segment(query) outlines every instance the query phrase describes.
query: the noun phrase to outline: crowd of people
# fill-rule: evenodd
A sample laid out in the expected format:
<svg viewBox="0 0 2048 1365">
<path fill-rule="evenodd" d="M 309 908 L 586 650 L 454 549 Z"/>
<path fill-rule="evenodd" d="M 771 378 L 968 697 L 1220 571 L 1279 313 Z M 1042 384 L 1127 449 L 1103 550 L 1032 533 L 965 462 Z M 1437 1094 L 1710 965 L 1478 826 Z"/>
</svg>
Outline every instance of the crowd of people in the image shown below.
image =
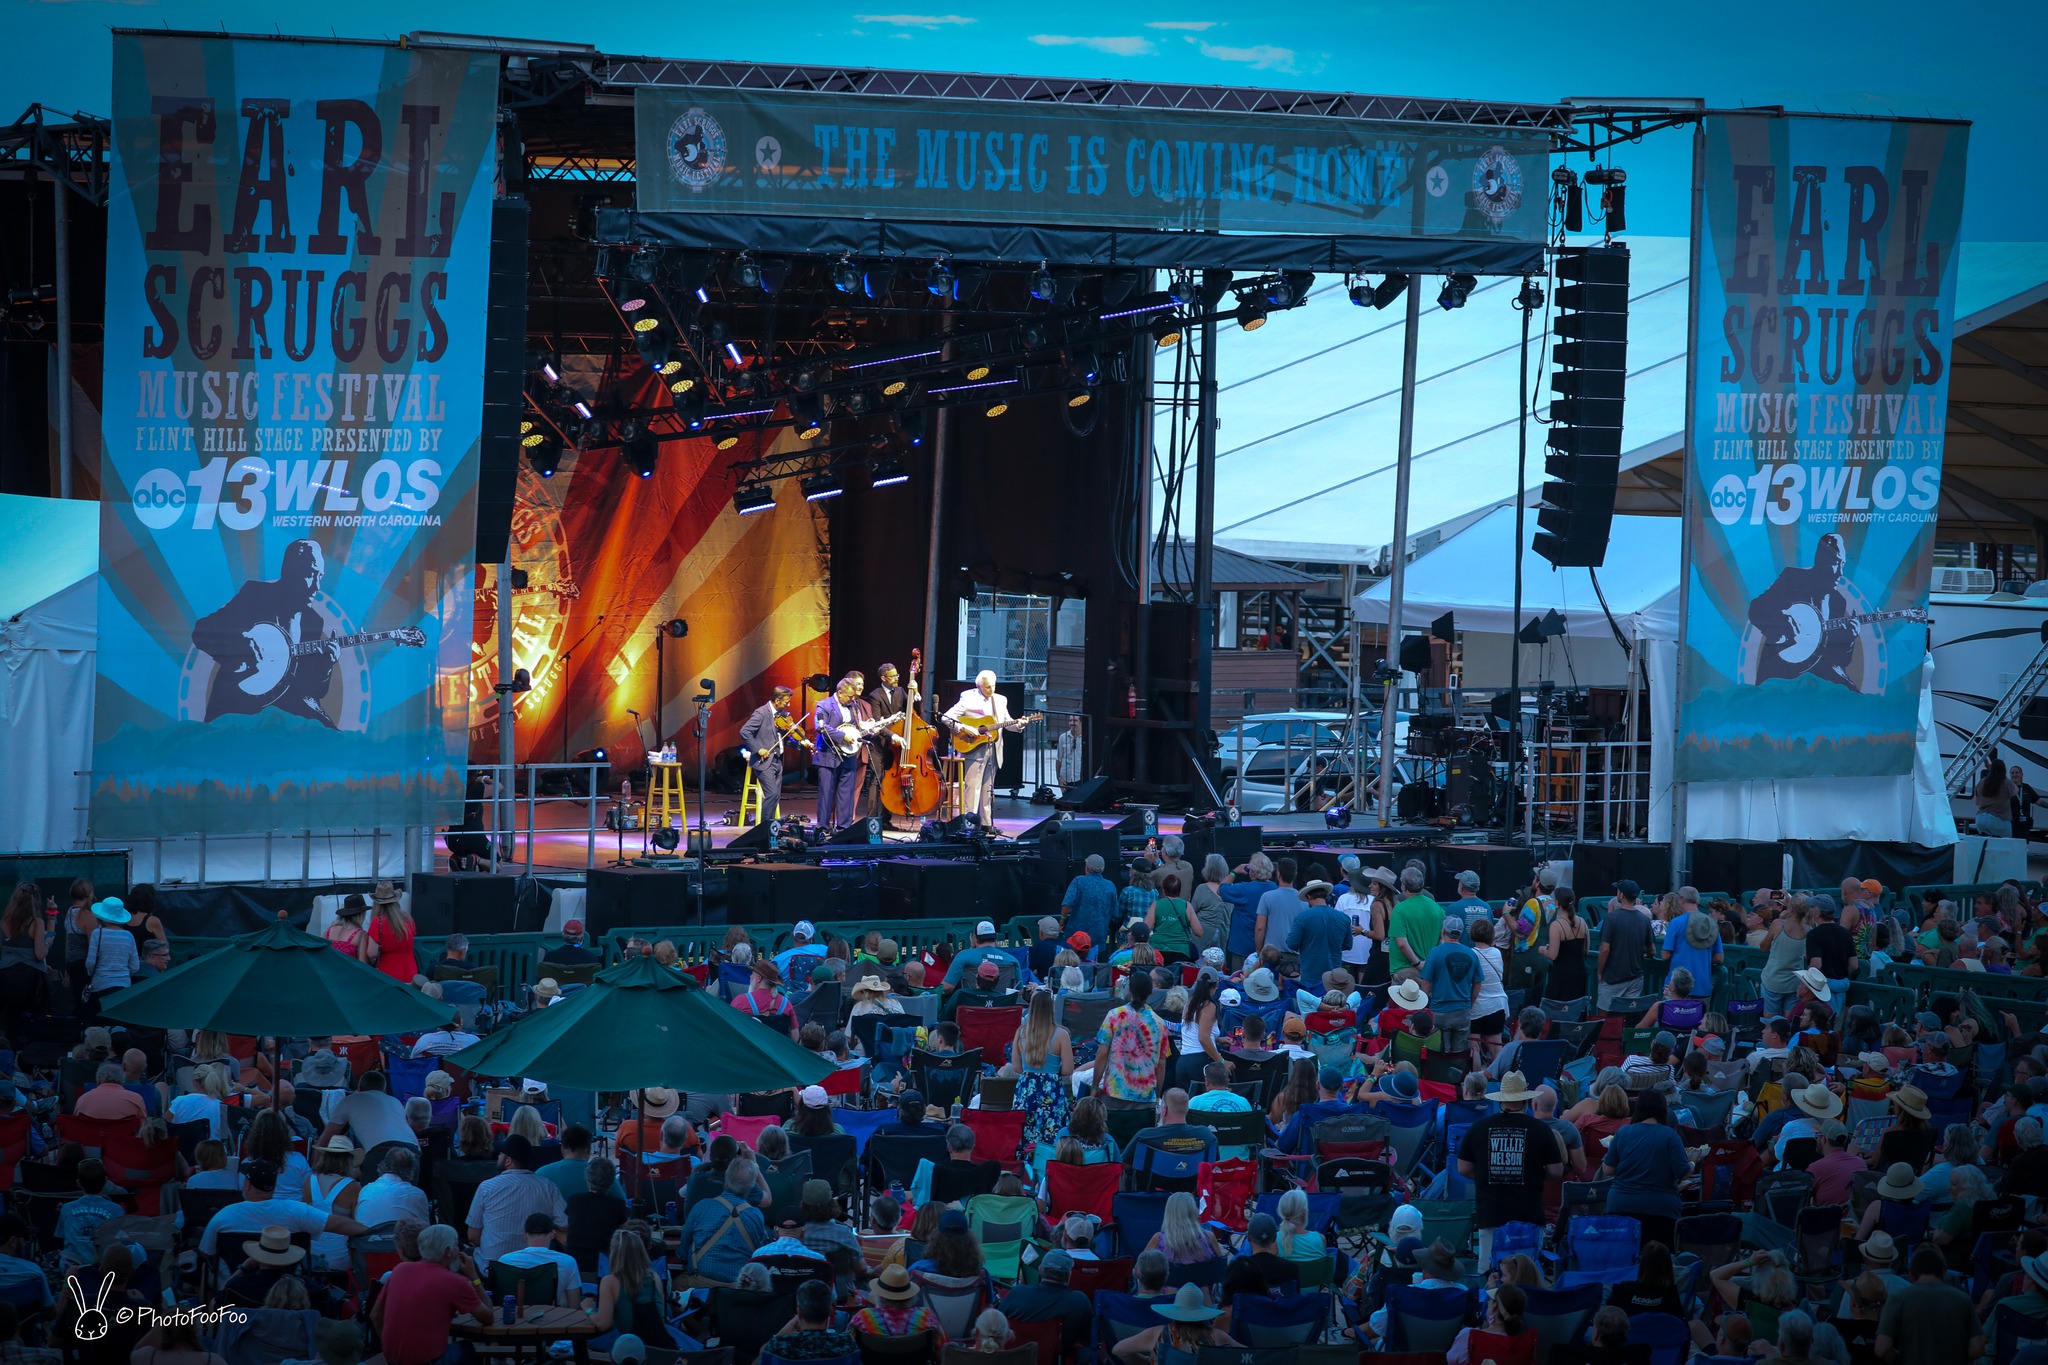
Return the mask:
<svg viewBox="0 0 2048 1365">
<path fill-rule="evenodd" d="M 1469 874 L 1437 899 L 1424 866 L 1300 865 L 1285 857 L 1193 869 L 1169 836 L 1112 877 L 1093 859 L 1021 945 L 986 922 L 953 954 L 910 950 L 874 932 L 853 943 L 799 922 L 779 947 L 735 926 L 709 961 L 692 962 L 670 941 L 627 943 L 840 1067 L 864 1068 L 858 1085 L 749 1096 L 646 1091 L 609 1097 L 469 1076 L 448 1060 L 477 1040 L 460 1023 L 402 1038 L 283 1041 L 135 1030 L 92 1018 L 117 963 L 140 981 L 172 948 L 147 887 L 116 901 L 82 885 L 59 925 L 25 885 L 0 919 L 0 987 L 18 1045 L 72 1004 L 83 1032 L 50 1068 L 18 1046 L 13 1087 L 0 1091 L 0 1142 L 21 1143 L 19 1188 L 54 1194 L 47 1218 L 0 1218 L 0 1332 L 17 1355 L 49 1348 L 93 1362 L 222 1351 L 220 1339 L 132 1327 L 85 1340 L 79 1272 L 134 1300 L 318 1313 L 329 1323 L 305 1350 L 338 1365 L 377 1349 L 391 1365 L 438 1365 L 468 1352 L 462 1327 L 507 1294 L 586 1314 L 592 1344 L 620 1359 L 701 1345 L 740 1301 L 789 1308 L 759 1344 L 765 1359 L 842 1359 L 867 1336 L 998 1351 L 1030 1341 L 1161 1363 L 1239 1341 L 1253 1302 L 1329 1295 L 1312 1332 L 1371 1351 L 1438 1350 L 1451 1362 L 1534 1359 L 1535 1323 L 1577 1288 L 1571 1360 L 1632 1361 L 1638 1349 L 1769 1360 L 1954 1362 L 2048 1337 L 2048 1142 L 2048 1039 L 1994 992 L 1938 986 L 1895 996 L 1904 964 L 2039 977 L 2048 917 L 2026 886 L 1911 903 L 1859 878 L 1832 892 L 1648 896 L 1626 881 L 1586 905 L 1547 868 L 1505 901 L 1485 901 Z M 396 896 L 355 898 L 327 935 L 334 948 L 437 994 L 471 965 L 459 935 L 428 956 Z M 59 1132 L 64 1113 L 178 1147 L 167 1187 L 122 1188 L 132 1172 Z M 559 984 L 602 960 L 572 920 L 523 1007 L 543 1009 L 588 986 Z M 1139 1234 L 1116 1218 L 1117 1191 L 1156 1192 Z M 158 1210 L 186 1230 L 162 1244 L 126 1216 Z M 890 1168 L 876 1138 L 922 1140 L 914 1166 Z M 1438 1293 L 1455 1311 L 1425 1328 L 1408 1294 Z M 979 1061 L 979 1077 L 927 1096 L 926 1079 Z M 1146 1317 L 1105 1327 L 1104 1303 Z M 420 1093 L 394 1093 L 400 1057 Z"/>
</svg>

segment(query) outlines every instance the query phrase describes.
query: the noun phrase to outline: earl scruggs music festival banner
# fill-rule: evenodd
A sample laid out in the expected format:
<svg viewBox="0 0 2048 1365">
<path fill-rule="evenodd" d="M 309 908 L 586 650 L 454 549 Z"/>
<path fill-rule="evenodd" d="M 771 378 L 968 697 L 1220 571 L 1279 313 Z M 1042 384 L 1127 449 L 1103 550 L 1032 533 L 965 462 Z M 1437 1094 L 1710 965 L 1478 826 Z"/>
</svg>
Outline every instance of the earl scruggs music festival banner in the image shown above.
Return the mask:
<svg viewBox="0 0 2048 1365">
<path fill-rule="evenodd" d="M 1911 771 L 1927 637 L 1927 600 L 1941 471 L 1968 126 L 1945 122 L 1730 115 L 1704 121 L 1704 193 L 1695 291 L 1687 539 L 1690 561 L 1679 673 L 1676 778 L 1705 781 L 1900 774 Z"/>
<path fill-rule="evenodd" d="M 489 55 L 375 45 L 120 34 L 114 37 L 114 157 L 109 209 L 98 668 L 91 815 L 96 838 L 430 824 L 461 798 L 487 280 L 498 63 Z"/>
<path fill-rule="evenodd" d="M 637 205 L 642 212 L 738 213 L 1258 232 L 1370 232 L 1376 235 L 1542 241 L 1548 218 L 1550 138 L 1494 128 L 1468 132 L 1382 121 L 904 97 L 642 87 L 636 91 Z"/>
</svg>

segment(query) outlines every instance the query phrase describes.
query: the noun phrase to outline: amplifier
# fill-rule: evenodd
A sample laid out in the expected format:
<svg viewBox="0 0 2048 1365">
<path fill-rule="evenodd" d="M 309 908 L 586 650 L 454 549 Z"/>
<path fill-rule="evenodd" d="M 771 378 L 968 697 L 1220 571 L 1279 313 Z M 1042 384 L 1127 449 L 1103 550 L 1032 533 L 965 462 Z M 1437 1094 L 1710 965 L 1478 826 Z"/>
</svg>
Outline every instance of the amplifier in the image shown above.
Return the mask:
<svg viewBox="0 0 2048 1365">
<path fill-rule="evenodd" d="M 1729 893 L 1740 898 L 1759 888 L 1782 888 L 1784 884 L 1784 846 L 1774 841 L 1729 839 L 1725 840 L 1694 840 L 1689 845 L 1691 884 L 1702 891 Z"/>
<path fill-rule="evenodd" d="M 693 875 L 684 870 L 629 868 L 625 869 L 594 869 L 588 873 L 585 918 L 588 931 L 597 938 L 615 929 L 683 927 L 701 922 L 693 892 Z"/>
<path fill-rule="evenodd" d="M 976 862 L 938 859 L 888 859 L 875 864 L 879 885 L 879 918 L 968 918 L 976 914 L 981 872 Z"/>
<path fill-rule="evenodd" d="M 830 900 L 830 874 L 822 867 L 804 864 L 759 863 L 734 865 L 728 869 L 727 922 L 733 924 L 773 924 L 787 927 L 799 920 L 822 915 Z"/>
<path fill-rule="evenodd" d="M 415 872 L 410 883 L 410 908 L 419 936 L 434 937 L 459 932 L 469 935 L 542 931 L 546 916 L 545 905 L 522 916 L 515 904 L 516 878 L 509 875 L 461 872 Z"/>
<path fill-rule="evenodd" d="M 1437 884 L 1440 897 L 1456 898 L 1455 878 L 1457 873 L 1468 870 L 1478 873 L 1481 881 L 1480 897 L 1489 900 L 1507 899 L 1528 885 L 1533 871 L 1533 855 L 1527 847 L 1479 844 L 1448 844 L 1437 848 Z"/>
<path fill-rule="evenodd" d="M 1572 887 L 1581 897 L 1608 895 L 1618 879 L 1633 879 L 1646 894 L 1662 894 L 1671 890 L 1669 849 L 1665 846 L 1630 842 L 1574 843 L 1572 850 Z"/>
</svg>

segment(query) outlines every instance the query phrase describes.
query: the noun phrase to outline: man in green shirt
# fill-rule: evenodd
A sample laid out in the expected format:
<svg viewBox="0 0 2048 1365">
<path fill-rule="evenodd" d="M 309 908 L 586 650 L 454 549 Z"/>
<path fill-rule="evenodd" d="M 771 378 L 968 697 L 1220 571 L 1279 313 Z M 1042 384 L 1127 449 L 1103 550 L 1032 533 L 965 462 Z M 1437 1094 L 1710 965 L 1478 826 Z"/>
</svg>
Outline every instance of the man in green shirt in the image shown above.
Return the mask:
<svg viewBox="0 0 2048 1365">
<path fill-rule="evenodd" d="M 1973 1361 L 1984 1353 L 1984 1335 L 1968 1294 L 1946 1282 L 1947 1266 L 1945 1255 L 1930 1242 L 1922 1242 L 1915 1250 L 1909 1263 L 1912 1283 L 1890 1294 L 1881 1315 L 1874 1346 L 1878 1359 L 1900 1365 L 1954 1365 L 1959 1361 Z"/>
<path fill-rule="evenodd" d="M 1387 932 L 1387 941 L 1391 968 L 1395 971 L 1417 968 L 1439 941 L 1443 916 L 1442 907 L 1425 892 L 1425 879 L 1421 869 L 1412 867 L 1402 871 L 1398 885 L 1404 897 L 1392 909 Z"/>
</svg>

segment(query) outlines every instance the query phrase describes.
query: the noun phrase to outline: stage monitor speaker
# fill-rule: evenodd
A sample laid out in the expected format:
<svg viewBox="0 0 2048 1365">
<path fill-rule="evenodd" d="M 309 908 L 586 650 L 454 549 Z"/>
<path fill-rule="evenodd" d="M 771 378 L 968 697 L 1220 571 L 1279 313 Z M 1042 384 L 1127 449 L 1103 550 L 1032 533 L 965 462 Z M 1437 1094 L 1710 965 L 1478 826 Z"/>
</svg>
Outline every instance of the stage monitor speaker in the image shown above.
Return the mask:
<svg viewBox="0 0 2048 1365">
<path fill-rule="evenodd" d="M 825 868 L 804 864 L 759 863 L 734 865 L 728 869 L 727 922 L 731 924 L 772 924 L 786 926 L 820 914 L 820 908 L 829 904 L 830 877 Z"/>
<path fill-rule="evenodd" d="M 585 924 L 595 938 L 616 929 L 684 927 L 700 923 L 692 885 L 695 876 L 689 872 L 647 869 L 592 869 L 586 876 Z"/>
<path fill-rule="evenodd" d="M 1038 822 L 1014 836 L 1016 842 L 1020 844 L 1035 844 L 1070 822 L 1072 818 L 1070 813 L 1062 812 Z"/>
<path fill-rule="evenodd" d="M 506 560 L 522 452 L 521 433 L 526 368 L 529 207 L 522 197 L 497 198 L 492 204 L 482 391 L 482 410 L 475 508 L 475 553 L 478 564 L 496 565 Z"/>
<path fill-rule="evenodd" d="M 1095 813 L 1109 812 L 1113 809 L 1116 797 L 1113 780 L 1106 776 L 1096 776 L 1065 788 L 1053 804 L 1056 810 Z"/>
<path fill-rule="evenodd" d="M 997 766 L 996 785 L 997 790 L 1018 790 L 1023 784 L 1023 737 L 1022 732 L 1014 734 L 1006 733 L 1002 743 L 1002 756 Z M 1026 714 L 1026 692 L 1021 684 L 997 682 L 996 692 L 1006 700 L 1008 712 L 1013 718 Z M 946 697 L 956 698 L 975 689 L 974 680 L 950 680 L 942 684 L 938 696 L 943 701 Z M 939 737 L 942 742 L 948 733 L 940 726 Z"/>
<path fill-rule="evenodd" d="M 1127 835 L 1152 837 L 1158 833 L 1158 806 L 1153 804 L 1127 803 L 1124 808 L 1127 814 L 1111 828 L 1120 836 Z"/>
<path fill-rule="evenodd" d="M 1528 886 L 1533 870 L 1533 855 L 1529 849 L 1517 846 L 1474 844 L 1449 844 L 1436 848 L 1436 873 L 1439 897 L 1446 900 L 1455 899 L 1458 893 L 1455 883 L 1456 873 L 1468 870 L 1476 872 L 1481 880 L 1480 897 L 1489 900 L 1505 900 Z"/>
<path fill-rule="evenodd" d="M 1668 846 L 1626 842 L 1575 843 L 1572 848 L 1572 887 L 1580 897 L 1609 895 L 1618 879 L 1634 880 L 1645 894 L 1663 894 L 1673 889 L 1670 879 L 1670 856 Z"/>
<path fill-rule="evenodd" d="M 969 918 L 976 914 L 981 871 L 975 862 L 938 859 L 887 859 L 874 864 L 880 887 L 879 902 L 880 918 Z"/>
<path fill-rule="evenodd" d="M 1693 840 L 1689 846 L 1690 884 L 1702 891 L 1734 894 L 1743 905 L 1749 893 L 1759 888 L 1784 888 L 1784 847 L 1776 841 L 1730 839 L 1726 840 Z"/>
<path fill-rule="evenodd" d="M 1207 856 L 1212 852 L 1221 855 L 1233 870 L 1261 850 L 1263 829 L 1254 825 L 1215 826 L 1183 833 L 1184 857 L 1196 869 L 1198 877 Z"/>
<path fill-rule="evenodd" d="M 431 938 L 457 932 L 468 934 L 540 933 L 546 922 L 546 909 L 537 892 L 522 903 L 516 901 L 517 879 L 510 875 L 461 872 L 415 872 L 411 881 L 411 911 L 418 935 Z"/>
<path fill-rule="evenodd" d="M 1041 856 L 1045 861 L 1063 864 L 1084 860 L 1092 854 L 1104 858 L 1105 870 L 1114 879 L 1120 865 L 1120 843 L 1115 831 L 1098 822 L 1076 819 L 1041 837 L 1039 846 Z"/>
<path fill-rule="evenodd" d="M 878 817 L 867 817 L 856 820 L 847 826 L 834 832 L 823 841 L 827 845 L 879 845 L 882 841 L 882 824 Z"/>
<path fill-rule="evenodd" d="M 727 850 L 754 851 L 764 851 L 776 848 L 778 836 L 777 826 L 773 820 L 760 822 L 740 833 L 726 845 Z"/>
</svg>

